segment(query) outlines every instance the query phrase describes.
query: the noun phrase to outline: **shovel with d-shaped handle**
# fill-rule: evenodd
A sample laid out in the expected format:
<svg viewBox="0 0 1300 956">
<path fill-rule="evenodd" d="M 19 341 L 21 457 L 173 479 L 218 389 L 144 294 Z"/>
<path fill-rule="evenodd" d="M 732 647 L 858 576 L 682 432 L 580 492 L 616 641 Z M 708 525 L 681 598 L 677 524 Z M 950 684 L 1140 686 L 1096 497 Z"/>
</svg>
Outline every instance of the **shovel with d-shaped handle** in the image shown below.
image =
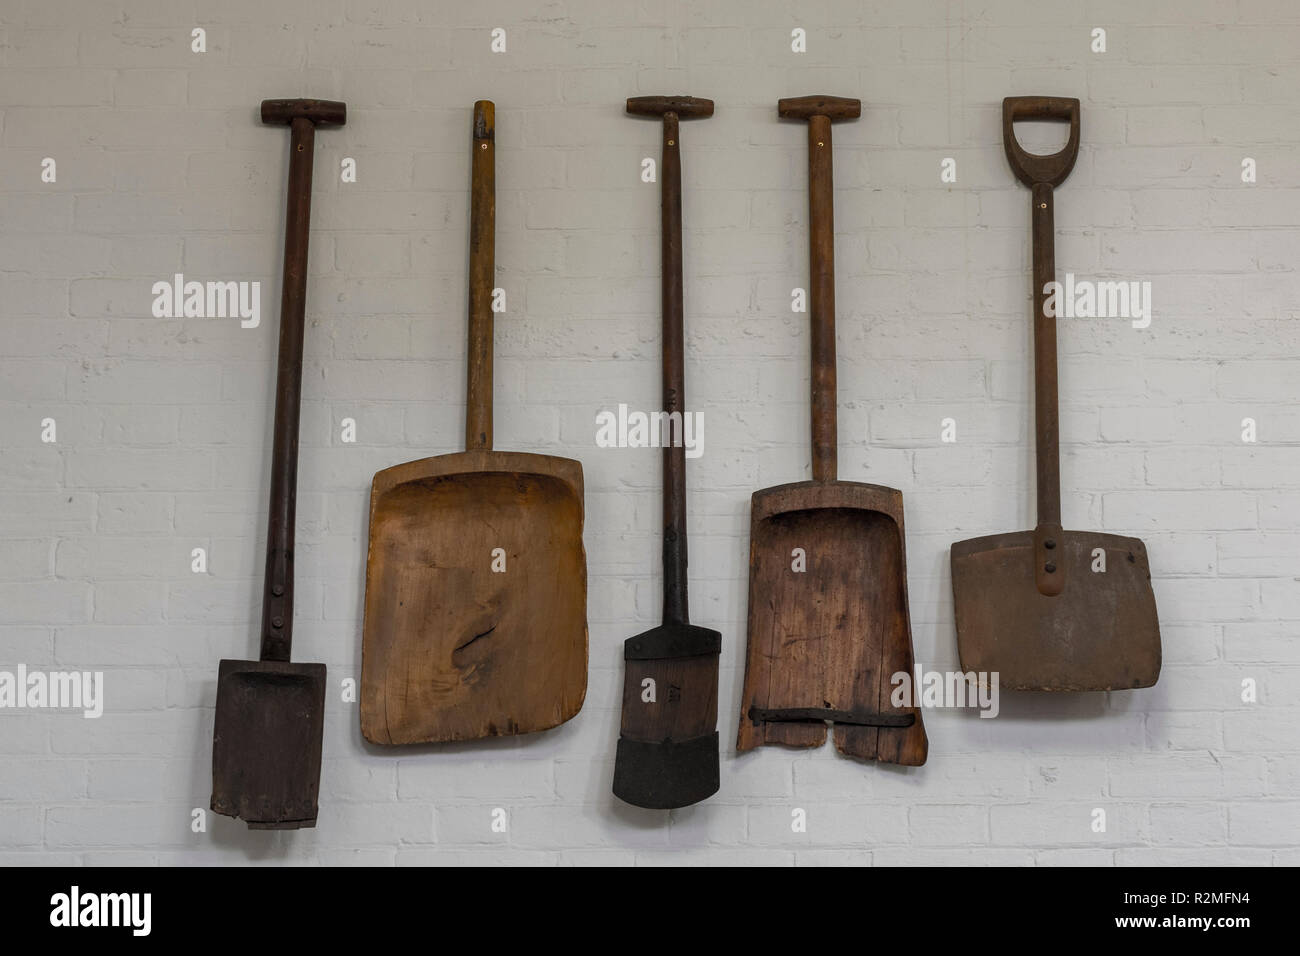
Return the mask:
<svg viewBox="0 0 1300 956">
<path fill-rule="evenodd" d="M 712 116 L 713 101 L 691 97 L 646 96 L 627 99 L 629 114 L 663 117 L 662 180 L 662 358 L 664 411 L 669 416 L 664 450 L 663 535 L 663 625 L 628 639 L 624 645 L 625 673 L 620 740 L 618 744 L 613 785 L 614 795 L 633 805 L 656 809 L 685 807 L 711 796 L 719 787 L 717 708 L 720 632 L 689 624 L 687 592 L 687 542 L 684 419 L 684 348 L 681 193 L 678 120 Z"/>
<path fill-rule="evenodd" d="M 295 509 L 310 208 L 315 127 L 345 124 L 345 103 L 303 99 L 264 101 L 260 109 L 263 123 L 291 126 L 291 136 L 284 262 L 260 661 L 222 660 L 219 666 L 213 746 L 213 790 L 210 807 L 217 813 L 244 819 L 253 829 L 289 829 L 316 826 L 321 759 L 326 668 L 322 663 L 290 663 L 293 617 Z"/>
<path fill-rule="evenodd" d="M 950 548 L 958 648 L 963 672 L 998 673 L 1000 687 L 1013 690 L 1099 691 L 1147 687 L 1157 682 L 1161 665 L 1160 633 L 1146 550 L 1140 539 L 1110 534 L 1062 530 L 1060 508 L 1059 437 L 1056 316 L 1047 314 L 1050 284 L 1055 280 L 1053 193 L 1073 169 L 1080 141 L 1080 105 L 1077 99 L 1045 97 L 1009 97 L 1003 103 L 1004 148 L 1013 172 L 1031 191 L 1033 270 L 1037 528 L 961 541 Z M 1069 122 L 1069 141 L 1059 153 L 1045 156 L 1026 153 L 1015 139 L 1014 122 L 1025 119 Z"/>
<path fill-rule="evenodd" d="M 747 661 L 737 742 L 738 752 L 769 743 L 812 748 L 824 744 L 828 722 L 833 723 L 836 749 L 852 756 L 908 765 L 924 764 L 929 746 L 916 699 L 892 706 L 893 675 L 914 671 L 906 582 L 902 493 L 894 488 L 837 479 L 837 394 L 835 349 L 834 244 L 831 123 L 856 118 L 862 113 L 860 100 L 828 96 L 810 96 L 778 101 L 779 116 L 808 121 L 812 419 L 812 480 L 763 489 L 752 496 Z"/>
</svg>

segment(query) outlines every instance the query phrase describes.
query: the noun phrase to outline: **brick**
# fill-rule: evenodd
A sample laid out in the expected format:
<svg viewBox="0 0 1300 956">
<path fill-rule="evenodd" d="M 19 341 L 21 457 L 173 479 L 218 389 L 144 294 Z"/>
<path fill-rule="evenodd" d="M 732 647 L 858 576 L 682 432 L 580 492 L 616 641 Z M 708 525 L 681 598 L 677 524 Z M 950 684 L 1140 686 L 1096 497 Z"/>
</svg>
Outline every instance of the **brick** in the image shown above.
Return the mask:
<svg viewBox="0 0 1300 956">
<path fill-rule="evenodd" d="M 1104 798 L 1089 803 L 1048 803 L 995 805 L 989 809 L 992 838 L 996 844 L 1007 846 L 1121 846 L 1136 842 L 1146 842 L 1147 826 L 1141 804 L 1119 803 Z M 1106 832 L 1093 832 L 1094 812 L 1098 809 L 1105 811 Z"/>
<path fill-rule="evenodd" d="M 11 583 L 7 582 L 0 583 L 0 621 L 7 624 L 24 623 L 51 624 L 74 623 L 88 620 L 91 588 L 86 582 L 40 580 Z"/>
<path fill-rule="evenodd" d="M 909 810 L 908 818 L 909 832 L 912 842 L 920 846 L 958 846 L 969 843 L 986 841 L 988 837 L 988 808 L 982 805 L 943 805 L 916 805 Z"/>
<path fill-rule="evenodd" d="M 1264 847 L 1295 846 L 1300 843 L 1300 802 L 1291 801 L 1261 802 L 1235 804 L 1228 808 L 1228 825 L 1229 837 L 1233 844 L 1245 847 L 1258 846 Z"/>
<path fill-rule="evenodd" d="M 138 848 L 141 844 L 160 845 L 175 845 L 197 842 L 199 835 L 191 834 L 189 808 L 182 806 L 160 807 L 156 805 L 120 806 L 91 804 L 75 806 L 53 806 L 46 811 L 45 834 L 46 844 L 54 848 L 85 847 L 109 847 Z"/>
<path fill-rule="evenodd" d="M 9 804 L 62 802 L 82 798 L 86 790 L 86 766 L 84 762 L 74 759 L 12 758 L 6 761 L 7 771 L 0 781 L 0 799 Z M 10 840 L 0 840 L 3 844 L 10 845 Z M 0 821 L 0 831 L 6 825 Z M 15 821 L 11 819 L 9 826 L 13 826 Z"/>
<path fill-rule="evenodd" d="M 38 847 L 42 845 L 42 809 L 37 806 L 0 806 L 0 844 L 8 848 Z"/>
<path fill-rule="evenodd" d="M 1255 499 L 1240 492 L 1200 490 L 1194 491 L 1162 491 L 1158 494 L 1119 492 L 1102 495 L 1107 530 L 1138 532 L 1145 530 L 1219 530 L 1228 531 L 1254 528 L 1257 524 L 1257 509 Z"/>
</svg>

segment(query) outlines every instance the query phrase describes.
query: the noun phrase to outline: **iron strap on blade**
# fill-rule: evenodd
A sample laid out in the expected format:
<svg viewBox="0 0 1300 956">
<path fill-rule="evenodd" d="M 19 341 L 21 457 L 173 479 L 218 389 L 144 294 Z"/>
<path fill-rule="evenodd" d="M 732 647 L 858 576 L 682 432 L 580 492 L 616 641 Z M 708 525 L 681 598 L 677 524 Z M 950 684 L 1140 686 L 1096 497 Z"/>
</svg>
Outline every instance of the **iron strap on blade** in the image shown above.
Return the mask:
<svg viewBox="0 0 1300 956">
<path fill-rule="evenodd" d="M 827 722 L 860 726 L 889 727 L 910 727 L 916 722 L 916 715 L 909 713 L 867 713 L 826 708 L 798 708 L 768 709 L 751 707 L 748 713 L 749 719 L 755 723 L 774 722 Z"/>
<path fill-rule="evenodd" d="M 1034 530 L 970 539 L 952 545 L 951 562 L 958 647 L 963 671 L 997 672 L 1003 690 L 1098 691 L 1145 687 L 1157 682 L 1161 664 L 1159 627 L 1146 550 L 1140 539 L 1109 534 L 1063 530 L 1061 522 L 1056 318 L 1046 312 L 1050 285 L 1054 280 L 1054 188 L 1062 184 L 1074 166 L 1080 142 L 1080 105 L 1077 99 L 1046 97 L 1008 97 L 1003 103 L 1003 138 L 1008 161 L 1017 178 L 1030 188 L 1033 256 L 1034 348 L 1037 523 Z M 1026 153 L 1015 138 L 1014 122 L 1029 119 L 1069 122 L 1067 146 L 1051 156 Z"/>
<path fill-rule="evenodd" d="M 583 542 L 583 473 L 579 461 L 555 456 L 500 451 L 493 448 L 493 290 L 495 283 L 495 107 L 484 99 L 474 104 L 472 127 L 465 451 L 394 465 L 375 474 L 372 484 L 363 632 L 360 719 L 364 739 L 382 745 L 441 743 L 529 733 L 552 728 L 574 717 L 584 702 L 587 684 L 586 558 Z"/>
<path fill-rule="evenodd" d="M 859 118 L 861 101 L 826 95 L 780 100 L 779 116 L 808 121 L 812 479 L 757 491 L 751 502 L 751 546 L 746 667 L 737 738 L 738 752 L 769 744 L 809 747 L 822 746 L 831 720 L 836 749 L 851 756 L 909 765 L 925 763 L 928 745 L 919 707 L 891 708 L 892 675 L 914 670 L 907 596 L 902 494 L 894 488 L 838 479 L 832 151 L 832 121 Z M 804 555 L 805 568 L 792 567 L 793 555 Z"/>
<path fill-rule="evenodd" d="M 624 641 L 625 674 L 620 735 L 616 755 L 612 792 L 627 803 L 650 809 L 681 808 L 705 799 L 719 789 L 717 708 L 720 632 L 689 624 L 685 456 L 683 434 L 666 439 L 663 455 L 663 624 Z M 713 101 L 686 96 L 648 96 L 628 99 L 627 113 L 662 118 L 661 207 L 663 411 L 680 422 L 686 413 L 684 390 L 684 330 L 679 119 L 706 118 L 713 114 Z"/>
<path fill-rule="evenodd" d="M 322 663 L 290 663 L 293 624 L 295 512 L 312 173 L 315 127 L 343 126 L 347 108 L 340 102 L 301 99 L 263 101 L 260 110 L 263 123 L 291 126 L 284 260 L 260 657 L 258 661 L 222 660 L 219 665 L 213 741 L 213 812 L 244 819 L 253 829 L 291 829 L 316 826 L 321 762 L 326 669 Z"/>
</svg>

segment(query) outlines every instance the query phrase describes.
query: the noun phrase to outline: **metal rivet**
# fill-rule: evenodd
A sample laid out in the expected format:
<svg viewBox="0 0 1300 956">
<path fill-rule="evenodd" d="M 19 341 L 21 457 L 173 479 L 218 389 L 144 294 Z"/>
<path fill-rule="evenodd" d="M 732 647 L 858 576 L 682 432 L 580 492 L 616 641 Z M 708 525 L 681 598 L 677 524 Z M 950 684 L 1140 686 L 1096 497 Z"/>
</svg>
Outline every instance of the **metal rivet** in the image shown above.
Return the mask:
<svg viewBox="0 0 1300 956">
<path fill-rule="evenodd" d="M 273 617 L 271 623 L 274 628 L 282 628 L 284 623 L 282 617 L 277 616 Z"/>
<path fill-rule="evenodd" d="M 1047 562 L 1045 565 L 1045 571 L 1050 574 L 1056 572 L 1056 565 L 1052 562 Z"/>
<path fill-rule="evenodd" d="M 670 139 L 667 144 L 671 146 L 675 145 L 675 141 Z"/>
<path fill-rule="evenodd" d="M 481 150 L 485 150 L 489 147 L 487 143 L 483 143 L 479 145 Z"/>
<path fill-rule="evenodd" d="M 1050 550 L 1056 548 L 1056 543 L 1054 539 L 1047 539 L 1044 543 L 1045 547 Z"/>
<path fill-rule="evenodd" d="M 300 152 L 304 150 L 304 146 L 302 144 L 298 144 L 297 147 L 297 151 L 301 151 Z"/>
<path fill-rule="evenodd" d="M 285 589 L 284 589 L 283 585 L 276 584 L 278 585 L 273 586 L 272 591 L 273 595 L 278 596 L 283 595 Z"/>
<path fill-rule="evenodd" d="M 1044 202 L 1045 203 L 1040 203 L 1039 209 L 1046 209 L 1048 205 Z"/>
</svg>

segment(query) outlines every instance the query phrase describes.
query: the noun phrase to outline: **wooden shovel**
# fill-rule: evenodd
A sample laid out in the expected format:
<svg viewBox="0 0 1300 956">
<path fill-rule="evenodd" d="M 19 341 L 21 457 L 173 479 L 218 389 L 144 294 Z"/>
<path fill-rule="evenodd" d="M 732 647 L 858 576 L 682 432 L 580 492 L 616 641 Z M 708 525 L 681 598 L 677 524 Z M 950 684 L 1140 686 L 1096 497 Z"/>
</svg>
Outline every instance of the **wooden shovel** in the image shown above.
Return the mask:
<svg viewBox="0 0 1300 956">
<path fill-rule="evenodd" d="M 562 457 L 492 451 L 492 404 L 495 187 L 494 170 L 494 104 L 479 100 L 473 111 L 466 451 L 396 465 L 375 474 L 372 487 L 362 658 L 361 727 L 365 739 L 381 745 L 444 742 L 542 731 L 571 719 L 584 703 L 587 677 L 586 565 L 583 543 L 583 478 L 580 462 Z"/>
<path fill-rule="evenodd" d="M 213 745 L 213 812 L 244 819 L 252 829 L 289 829 L 315 826 L 321 764 L 326 668 L 322 663 L 290 663 L 293 617 L 295 511 L 308 245 L 315 128 L 344 125 L 347 111 L 342 102 L 300 100 L 266 100 L 260 105 L 263 123 L 291 126 L 284 262 L 260 661 L 222 660 L 219 665 Z"/>
<path fill-rule="evenodd" d="M 719 790 L 717 710 L 720 632 L 689 624 L 687 589 L 687 539 L 684 429 L 684 347 L 681 192 L 679 120 L 713 115 L 713 101 L 691 97 L 646 96 L 627 99 L 626 110 L 633 115 L 663 117 L 662 164 L 662 335 L 663 410 L 670 416 L 667 439 L 673 438 L 673 419 L 676 415 L 676 440 L 665 441 L 663 508 L 663 625 L 630 638 L 624 644 L 625 672 L 621 727 L 613 783 L 613 794 L 631 804 L 652 809 L 679 808 L 701 801 Z"/>
<path fill-rule="evenodd" d="M 963 671 L 999 672 L 999 687 L 1012 690 L 1095 691 L 1147 687 L 1157 682 L 1162 661 L 1159 627 L 1146 550 L 1140 539 L 1109 534 L 1062 530 L 1060 508 L 1059 433 L 1056 320 L 1047 314 L 1048 284 L 1055 280 L 1053 194 L 1073 168 L 1080 141 L 1080 105 L 1077 99 L 1045 97 L 1009 97 L 1003 103 L 1004 148 L 1013 172 L 1031 191 L 1033 266 L 1037 519 L 1036 529 L 964 540 L 951 546 L 951 564 L 959 654 Z M 1029 154 L 1015 141 L 1014 122 L 1023 119 L 1068 121 L 1069 139 L 1062 151 L 1049 156 Z"/>
<path fill-rule="evenodd" d="M 738 752 L 766 744 L 814 747 L 824 744 L 828 722 L 833 723 L 836 749 L 852 756 L 910 765 L 924 764 L 929 747 L 916 699 L 898 708 L 891 704 L 891 676 L 914 671 L 906 581 L 902 492 L 878 485 L 837 480 L 837 396 L 835 346 L 832 153 L 831 123 L 860 117 L 861 101 L 824 95 L 780 100 L 780 117 L 808 120 L 811 294 L 812 422 L 813 479 L 760 490 L 752 496 L 748 650 L 737 743 Z"/>
</svg>

